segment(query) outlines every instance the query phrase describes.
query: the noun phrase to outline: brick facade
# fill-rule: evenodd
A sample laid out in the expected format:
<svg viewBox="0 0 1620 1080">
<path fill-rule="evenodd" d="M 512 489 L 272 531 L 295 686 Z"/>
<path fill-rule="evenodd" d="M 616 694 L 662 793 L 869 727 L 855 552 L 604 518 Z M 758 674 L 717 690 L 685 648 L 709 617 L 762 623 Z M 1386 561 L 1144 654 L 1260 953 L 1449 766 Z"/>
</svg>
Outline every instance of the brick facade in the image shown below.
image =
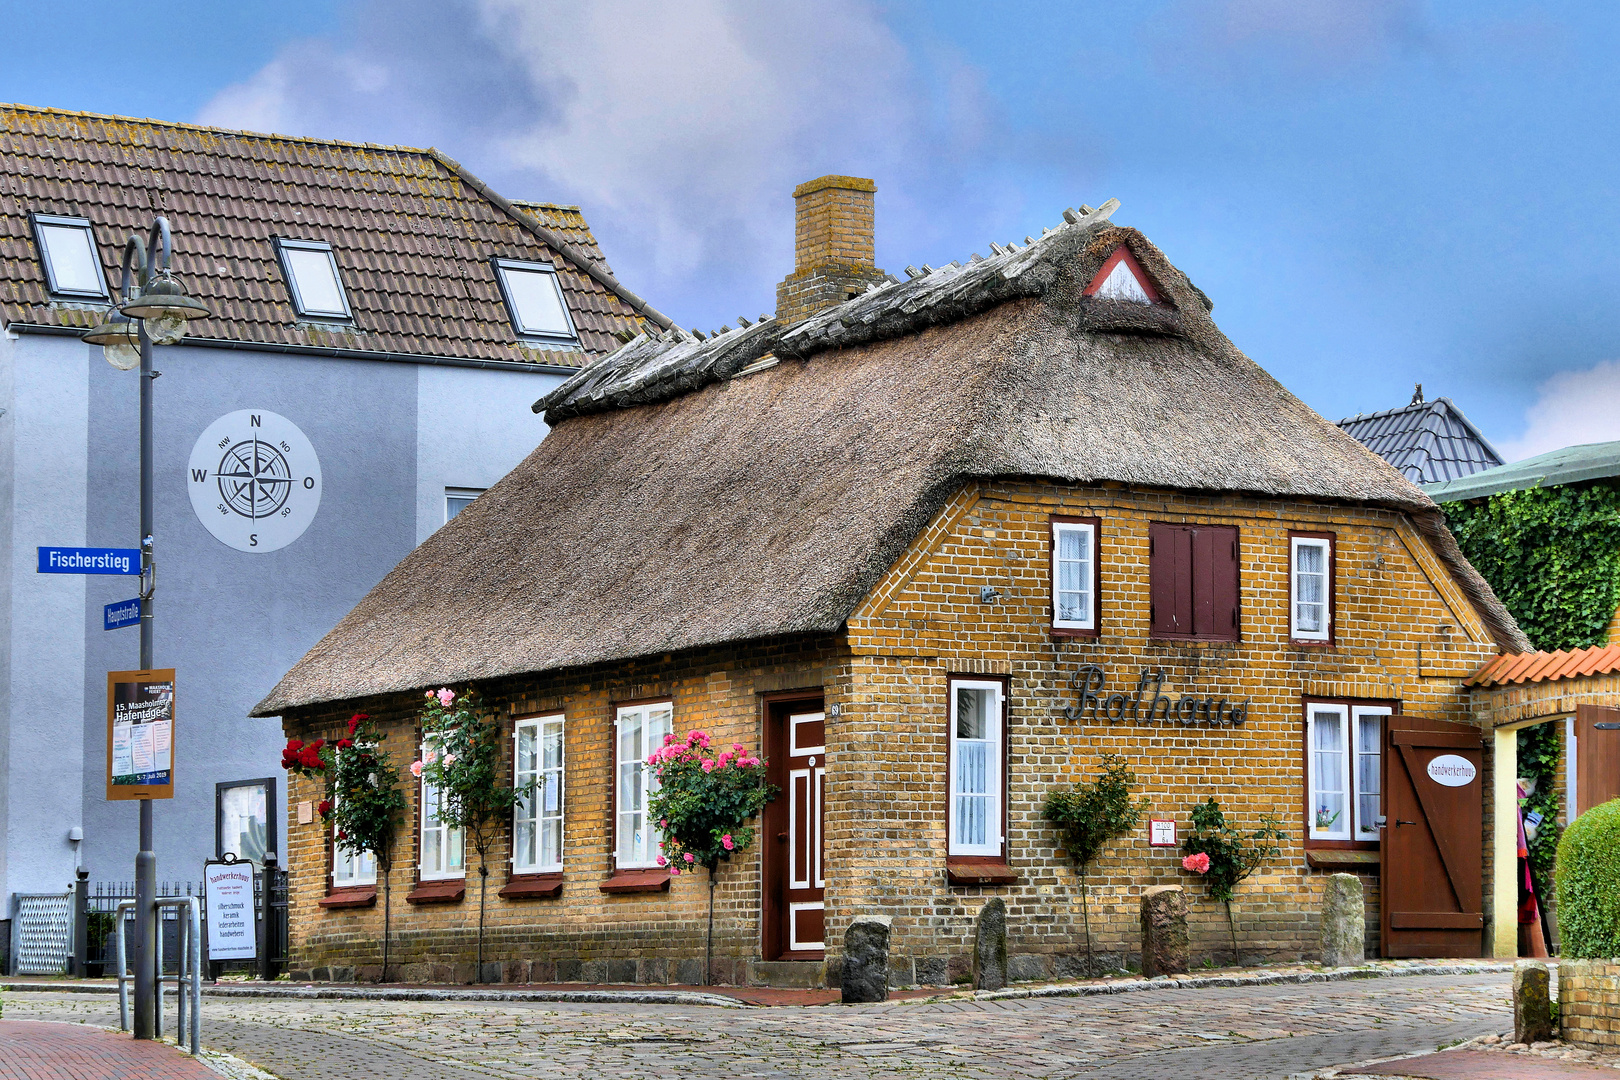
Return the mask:
<svg viewBox="0 0 1620 1080">
<path fill-rule="evenodd" d="M 1558 961 L 1558 998 L 1562 1036 L 1566 1041 L 1609 1052 L 1620 1045 L 1620 959 L 1565 959 Z"/>
<path fill-rule="evenodd" d="M 1405 714 L 1467 722 L 1470 705 L 1460 679 L 1498 652 L 1482 622 L 1420 534 L 1395 510 L 1155 490 L 996 481 L 966 485 L 940 511 L 833 637 L 784 639 L 484 684 L 479 689 L 511 717 L 559 711 L 566 713 L 565 883 L 558 899 L 502 900 L 507 851 L 491 857 L 487 954 L 508 981 L 700 982 L 707 889 L 704 874 L 682 875 L 665 893 L 608 895 L 613 703 L 668 695 L 677 733 L 699 727 L 755 750 L 762 745 L 762 694 L 821 688 L 827 704 L 826 894 L 828 961 L 852 918 L 864 912 L 892 915 L 895 981 L 939 984 L 963 977 L 976 914 L 989 895 L 1005 898 L 1014 977 L 1075 973 L 1084 949 L 1076 877 L 1039 810 L 1052 786 L 1092 776 L 1103 752 L 1127 756 L 1155 817 L 1173 817 L 1185 836 L 1192 804 L 1214 794 L 1237 827 L 1252 831 L 1262 814 L 1276 814 L 1290 836 L 1281 856 L 1240 887 L 1235 915 L 1243 957 L 1312 957 L 1323 879 L 1334 868 L 1313 866 L 1305 848 L 1304 701 L 1310 697 L 1394 702 Z M 1017 878 L 1011 885 L 951 885 L 946 878 L 947 679 L 954 674 L 1007 679 L 1007 861 Z M 1154 522 L 1236 525 L 1241 533 L 1241 641 L 1152 641 L 1148 637 L 1148 525 Z M 325 910 L 327 839 L 319 824 L 297 825 L 297 804 L 320 797 L 307 781 L 290 783 L 293 965 L 301 972 L 377 974 L 383 913 L 377 908 Z M 1155 883 L 1188 885 L 1195 955 L 1231 956 L 1226 917 L 1170 849 L 1149 847 L 1146 828 L 1105 852 L 1091 871 L 1091 925 L 1097 951 L 1123 963 L 1135 954 L 1140 890 Z M 469 853 L 468 893 L 460 903 L 416 906 L 402 902 L 414 879 L 414 839 L 405 836 L 393 875 L 392 957 L 403 980 L 471 979 L 477 900 L 476 856 Z M 1063 710 L 1077 702 L 1070 680 L 1081 663 L 1104 666 L 1107 692 L 1132 691 L 1143 668 L 1164 668 L 1163 693 L 1250 703 L 1243 725 L 1070 721 Z M 1050 628 L 1050 521 L 1053 514 L 1098 519 L 1100 631 L 1094 638 L 1054 638 Z M 716 893 L 716 975 L 724 982 L 806 978 L 761 958 L 759 844 L 722 871 Z M 1335 534 L 1336 632 L 1332 646 L 1289 643 L 1289 531 Z M 414 694 L 288 714 L 288 736 L 332 735 L 356 707 L 387 724 L 394 754 L 415 747 Z M 1377 927 L 1377 864 L 1365 867 L 1370 927 Z"/>
</svg>

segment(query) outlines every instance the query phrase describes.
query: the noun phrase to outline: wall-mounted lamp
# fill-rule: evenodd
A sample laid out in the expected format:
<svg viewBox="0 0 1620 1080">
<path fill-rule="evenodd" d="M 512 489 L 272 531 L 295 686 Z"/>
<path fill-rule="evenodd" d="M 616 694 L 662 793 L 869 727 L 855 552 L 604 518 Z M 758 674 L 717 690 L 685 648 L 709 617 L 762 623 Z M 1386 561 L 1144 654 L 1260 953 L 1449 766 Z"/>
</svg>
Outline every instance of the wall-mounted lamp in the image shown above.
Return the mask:
<svg viewBox="0 0 1620 1080">
<path fill-rule="evenodd" d="M 81 864 L 80 854 L 81 850 L 80 845 L 84 838 L 84 831 L 82 826 L 75 826 L 68 829 L 67 839 L 73 846 L 75 857 L 75 868 L 76 874 Z"/>
</svg>

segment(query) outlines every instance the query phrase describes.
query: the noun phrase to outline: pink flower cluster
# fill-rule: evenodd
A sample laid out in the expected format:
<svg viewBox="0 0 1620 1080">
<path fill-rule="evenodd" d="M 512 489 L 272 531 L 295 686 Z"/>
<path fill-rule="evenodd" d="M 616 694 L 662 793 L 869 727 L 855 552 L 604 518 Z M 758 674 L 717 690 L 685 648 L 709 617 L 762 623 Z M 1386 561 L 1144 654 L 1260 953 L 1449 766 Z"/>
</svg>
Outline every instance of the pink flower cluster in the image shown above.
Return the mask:
<svg viewBox="0 0 1620 1080">
<path fill-rule="evenodd" d="M 1181 864 L 1185 870 L 1199 874 L 1207 873 L 1210 867 L 1210 856 L 1206 853 L 1201 852 L 1184 857 Z"/>
<path fill-rule="evenodd" d="M 425 697 L 429 699 L 437 698 L 440 705 L 444 708 L 448 709 L 452 704 L 457 696 L 454 692 L 447 688 L 442 688 L 436 692 L 432 691 L 426 692 Z"/>
<path fill-rule="evenodd" d="M 709 773 L 718 768 L 758 766 L 762 764 L 760 759 L 747 754 L 743 745 L 739 743 L 733 743 L 730 750 L 723 750 L 712 759 L 705 754 L 712 749 L 711 736 L 700 730 L 693 730 L 683 742 L 672 733 L 665 736 L 663 745 L 646 758 L 649 766 L 660 767 L 665 763 L 692 761 L 699 763 L 703 772 Z"/>
<path fill-rule="evenodd" d="M 434 765 L 438 760 L 439 754 L 432 748 L 428 748 L 423 751 L 422 759 L 412 762 L 409 768 L 414 777 L 421 777 L 424 767 Z M 447 753 L 442 756 L 445 765 L 453 764 L 456 759 L 456 755 L 452 753 Z"/>
</svg>

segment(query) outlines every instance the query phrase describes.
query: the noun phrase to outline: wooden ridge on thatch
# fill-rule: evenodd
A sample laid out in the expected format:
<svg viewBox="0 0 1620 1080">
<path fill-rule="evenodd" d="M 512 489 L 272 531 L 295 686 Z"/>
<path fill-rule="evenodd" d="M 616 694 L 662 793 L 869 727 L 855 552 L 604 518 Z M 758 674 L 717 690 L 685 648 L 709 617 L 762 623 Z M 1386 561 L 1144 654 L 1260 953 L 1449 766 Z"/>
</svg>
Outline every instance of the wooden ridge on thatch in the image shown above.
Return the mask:
<svg viewBox="0 0 1620 1080">
<path fill-rule="evenodd" d="M 927 297 L 917 280 L 884 286 L 786 329 L 769 320 L 704 341 L 688 334 L 643 337 L 586 369 L 538 405 L 557 426 L 522 464 L 403 560 L 255 709 L 255 716 L 328 701 L 649 656 L 730 642 L 836 630 L 947 499 L 967 482 L 1020 476 L 1082 486 L 1111 480 L 1138 487 L 1230 492 L 1383 506 L 1409 512 L 1507 650 L 1529 648 L 1521 632 L 1452 540 L 1431 500 L 1389 465 L 1294 397 L 1218 332 L 1202 295 L 1136 230 L 1091 223 L 1071 226 L 1009 255 L 1037 252 L 1018 273 L 971 262 Z M 1162 306 L 1084 297 L 1083 289 L 1121 242 L 1153 278 Z"/>
</svg>

